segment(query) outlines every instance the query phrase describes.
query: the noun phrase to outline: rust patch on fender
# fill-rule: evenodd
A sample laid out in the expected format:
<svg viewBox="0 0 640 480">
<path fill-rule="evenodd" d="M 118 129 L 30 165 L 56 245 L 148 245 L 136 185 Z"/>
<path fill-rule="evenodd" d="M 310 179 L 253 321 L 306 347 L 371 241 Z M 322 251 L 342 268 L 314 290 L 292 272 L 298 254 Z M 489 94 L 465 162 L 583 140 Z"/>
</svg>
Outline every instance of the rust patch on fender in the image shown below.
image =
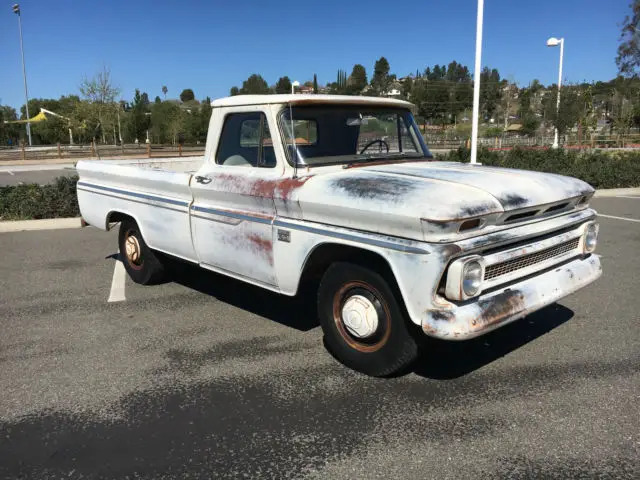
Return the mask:
<svg viewBox="0 0 640 480">
<path fill-rule="evenodd" d="M 478 307 L 481 313 L 478 317 L 471 320 L 471 328 L 475 329 L 479 329 L 500 321 L 514 314 L 522 312 L 525 308 L 524 294 L 519 290 L 508 290 L 489 299 L 478 302 Z"/>
<path fill-rule="evenodd" d="M 270 265 L 273 265 L 273 247 L 272 240 L 270 239 L 259 236 L 258 234 L 253 233 L 246 236 L 246 238 L 251 246 L 251 249 L 259 253 L 264 256 L 268 259 Z"/>
<path fill-rule="evenodd" d="M 219 181 L 224 187 L 224 188 L 232 193 L 264 198 L 273 198 L 289 200 L 294 192 L 304 185 L 312 176 L 293 178 L 288 177 L 284 178 L 271 180 L 259 179 L 252 179 L 239 175 L 235 175 L 224 173 L 218 176 Z"/>
<path fill-rule="evenodd" d="M 312 178 L 312 176 L 307 176 L 305 177 L 289 178 L 285 178 L 280 180 L 276 182 L 274 196 L 277 198 L 286 199 L 286 200 L 290 199 L 293 193 L 303 186 L 306 182 Z"/>
</svg>

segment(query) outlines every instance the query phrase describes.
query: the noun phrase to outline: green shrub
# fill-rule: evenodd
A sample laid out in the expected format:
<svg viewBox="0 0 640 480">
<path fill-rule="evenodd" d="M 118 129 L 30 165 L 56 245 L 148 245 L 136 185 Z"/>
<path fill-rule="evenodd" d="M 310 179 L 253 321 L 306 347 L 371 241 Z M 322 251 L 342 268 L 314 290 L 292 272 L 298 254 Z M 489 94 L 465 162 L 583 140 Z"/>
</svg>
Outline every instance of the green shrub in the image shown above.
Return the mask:
<svg viewBox="0 0 640 480">
<path fill-rule="evenodd" d="M 43 186 L 32 184 L 0 187 L 0 220 L 44 219 L 49 218 L 76 217 L 80 215 L 76 193 L 77 176 L 69 178 L 65 177 L 59 177 L 53 183 Z"/>
<path fill-rule="evenodd" d="M 505 167 L 553 173 L 574 177 L 584 180 L 595 188 L 613 188 L 640 187 L 640 152 L 622 152 L 618 151 L 613 153 L 598 151 L 591 153 L 582 153 L 560 149 L 536 150 L 527 150 L 516 148 L 506 152 L 491 151 L 484 149 L 478 150 L 478 161 L 484 165 Z M 439 157 L 443 160 L 463 162 L 470 162 L 470 153 L 468 149 L 462 148 Z"/>
<path fill-rule="evenodd" d="M 502 136 L 504 132 L 503 128 L 499 127 L 488 127 L 484 133 L 485 138 L 486 137 L 500 137 Z"/>
</svg>

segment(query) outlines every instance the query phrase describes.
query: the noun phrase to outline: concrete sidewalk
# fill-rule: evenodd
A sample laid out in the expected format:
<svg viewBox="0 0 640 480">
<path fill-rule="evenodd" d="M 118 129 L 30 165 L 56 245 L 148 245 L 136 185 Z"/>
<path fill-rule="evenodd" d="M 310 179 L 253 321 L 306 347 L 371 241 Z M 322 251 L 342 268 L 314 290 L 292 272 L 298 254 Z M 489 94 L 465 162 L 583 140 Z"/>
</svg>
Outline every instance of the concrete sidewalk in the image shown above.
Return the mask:
<svg viewBox="0 0 640 480">
<path fill-rule="evenodd" d="M 596 190 L 595 197 L 607 197 L 630 196 L 640 196 L 640 187 L 633 188 L 626 188 L 608 189 L 604 189 Z"/>
<path fill-rule="evenodd" d="M 0 221 L 0 233 L 4 233 L 25 231 L 46 230 L 80 228 L 81 226 L 81 221 L 80 217 L 76 217 L 72 218 L 65 218 L 47 219 L 33 220 L 11 221 Z"/>
</svg>

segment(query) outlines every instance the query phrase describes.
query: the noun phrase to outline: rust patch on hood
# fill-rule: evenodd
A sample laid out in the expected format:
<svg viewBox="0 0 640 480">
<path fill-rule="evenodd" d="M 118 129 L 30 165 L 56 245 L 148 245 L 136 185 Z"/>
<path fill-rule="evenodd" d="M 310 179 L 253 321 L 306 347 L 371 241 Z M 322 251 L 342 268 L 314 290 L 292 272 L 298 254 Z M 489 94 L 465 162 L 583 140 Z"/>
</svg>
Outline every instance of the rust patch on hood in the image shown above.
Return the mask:
<svg viewBox="0 0 640 480">
<path fill-rule="evenodd" d="M 349 196 L 365 200 L 380 200 L 386 202 L 397 202 L 402 201 L 404 196 L 414 191 L 420 187 L 417 181 L 400 178 L 396 178 L 384 176 L 377 177 L 363 176 L 350 176 L 352 177 L 338 178 L 332 182 L 332 187 L 336 189 L 344 192 Z"/>
<path fill-rule="evenodd" d="M 506 210 L 510 210 L 519 208 L 524 207 L 530 204 L 531 202 L 530 200 L 516 193 L 511 193 L 500 197 L 498 199 L 505 209 Z"/>
</svg>

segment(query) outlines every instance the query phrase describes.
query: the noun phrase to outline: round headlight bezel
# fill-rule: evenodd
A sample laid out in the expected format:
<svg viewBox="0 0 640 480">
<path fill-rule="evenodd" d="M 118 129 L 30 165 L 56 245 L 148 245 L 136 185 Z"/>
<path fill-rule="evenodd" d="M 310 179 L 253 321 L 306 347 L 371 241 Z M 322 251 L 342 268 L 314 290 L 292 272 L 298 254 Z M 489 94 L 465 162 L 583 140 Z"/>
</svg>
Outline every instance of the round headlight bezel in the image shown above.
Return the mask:
<svg viewBox="0 0 640 480">
<path fill-rule="evenodd" d="M 586 225 L 585 230 L 583 237 L 583 251 L 586 253 L 590 253 L 594 252 L 597 246 L 598 241 L 599 225 L 594 222 Z"/>
<path fill-rule="evenodd" d="M 445 297 L 451 300 L 464 301 L 479 296 L 482 292 L 484 281 L 485 262 L 483 257 L 479 255 L 471 255 L 471 256 L 460 258 L 452 262 L 448 269 L 446 278 L 445 291 Z M 464 279 L 475 269 L 474 275 L 476 280 L 474 289 L 470 289 L 468 284 L 466 290 Z"/>
<path fill-rule="evenodd" d="M 461 290 L 465 297 L 469 298 L 477 296 L 481 292 L 484 270 L 482 263 L 477 260 L 471 260 L 466 262 L 462 270 L 461 283 Z"/>
</svg>

